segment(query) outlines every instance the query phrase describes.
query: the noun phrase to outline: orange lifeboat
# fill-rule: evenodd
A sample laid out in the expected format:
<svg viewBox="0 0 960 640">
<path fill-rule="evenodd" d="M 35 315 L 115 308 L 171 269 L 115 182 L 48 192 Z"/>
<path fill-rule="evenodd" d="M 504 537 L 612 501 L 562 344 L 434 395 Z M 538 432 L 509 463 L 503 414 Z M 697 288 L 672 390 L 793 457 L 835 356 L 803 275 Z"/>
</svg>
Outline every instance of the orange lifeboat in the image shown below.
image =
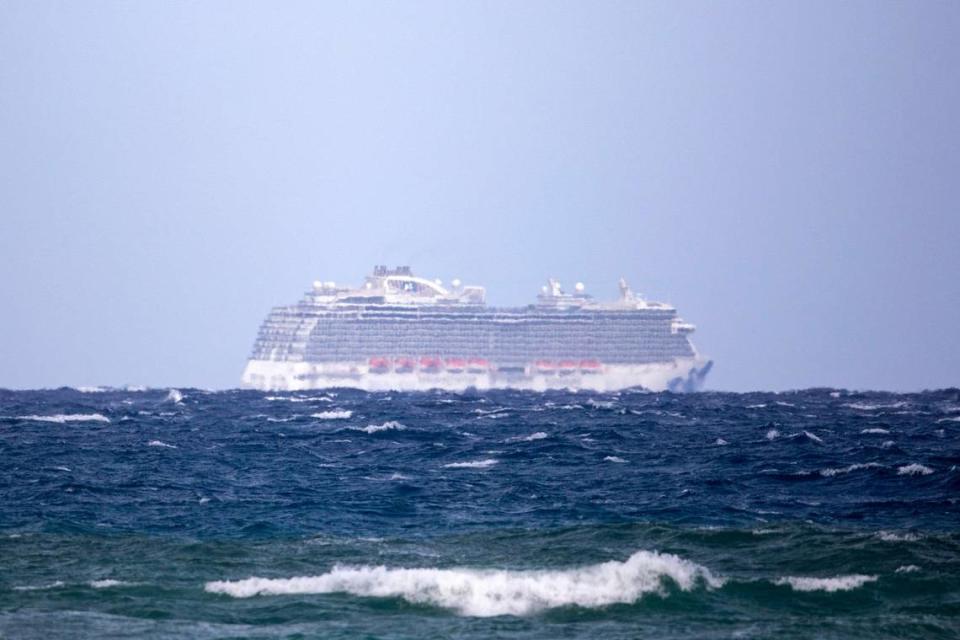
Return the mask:
<svg viewBox="0 0 960 640">
<path fill-rule="evenodd" d="M 442 367 L 442 363 L 440 358 L 424 356 L 419 361 L 420 371 L 428 373 L 438 373 Z"/>
<path fill-rule="evenodd" d="M 543 374 L 553 374 L 556 370 L 556 366 L 552 361 L 546 360 L 537 360 L 534 364 L 537 372 Z"/>
<path fill-rule="evenodd" d="M 389 371 L 390 363 L 388 358 L 382 357 L 371 357 L 369 361 L 369 371 L 372 373 L 382 374 Z"/>
<path fill-rule="evenodd" d="M 577 367 L 578 363 L 574 361 L 570 360 L 563 360 L 558 363 L 558 367 L 560 375 L 569 375 L 577 371 Z"/>
<path fill-rule="evenodd" d="M 405 357 L 400 357 L 395 359 L 394 364 L 394 370 L 398 373 L 408 373 L 414 370 L 415 363 L 411 358 Z"/>
<path fill-rule="evenodd" d="M 586 360 L 582 360 L 580 363 L 580 368 L 581 372 L 585 373 L 590 374 L 600 373 L 602 369 L 602 365 L 599 360 L 591 359 Z"/>
<path fill-rule="evenodd" d="M 489 369 L 489 363 L 486 359 L 480 358 L 472 358 L 468 360 L 467 366 L 469 373 L 486 373 Z"/>
</svg>

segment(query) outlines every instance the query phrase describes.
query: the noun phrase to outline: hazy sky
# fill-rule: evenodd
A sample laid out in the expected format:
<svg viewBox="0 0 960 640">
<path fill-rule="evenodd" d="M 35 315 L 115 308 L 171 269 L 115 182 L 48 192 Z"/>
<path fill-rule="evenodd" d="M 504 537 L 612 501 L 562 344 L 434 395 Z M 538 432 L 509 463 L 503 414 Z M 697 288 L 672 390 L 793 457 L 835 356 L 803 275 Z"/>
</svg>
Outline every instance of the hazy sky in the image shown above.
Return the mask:
<svg viewBox="0 0 960 640">
<path fill-rule="evenodd" d="M 374 263 L 411 264 L 419 274 L 486 285 L 491 304 L 526 304 L 549 275 L 568 285 L 581 279 L 597 297 L 614 298 L 622 274 L 638 292 L 674 303 L 698 329 L 693 341 L 716 362 L 708 387 L 737 390 L 829 386 L 905 390 L 960 385 L 960 3 L 956 2 L 395 2 L 53 2 L 0 0 L 0 387 L 114 384 L 235 387 L 261 321 L 272 305 L 294 302 L 315 278 L 358 284 Z"/>
</svg>

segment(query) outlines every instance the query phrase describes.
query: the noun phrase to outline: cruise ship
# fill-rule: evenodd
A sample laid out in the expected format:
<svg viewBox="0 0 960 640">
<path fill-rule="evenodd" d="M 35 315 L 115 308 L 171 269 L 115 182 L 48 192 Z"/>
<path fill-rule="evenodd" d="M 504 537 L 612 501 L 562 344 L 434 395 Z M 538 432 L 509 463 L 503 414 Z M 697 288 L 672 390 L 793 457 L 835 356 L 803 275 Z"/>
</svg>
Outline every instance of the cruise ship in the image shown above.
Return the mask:
<svg viewBox="0 0 960 640">
<path fill-rule="evenodd" d="M 542 288 L 533 305 L 511 308 L 486 306 L 486 289 L 453 280 L 448 288 L 440 281 L 416 276 L 409 267 L 376 266 L 360 288 L 337 286 L 335 282 L 316 281 L 297 304 L 273 308 L 262 324 L 242 376 L 242 387 L 265 390 L 299 390 L 340 387 L 370 390 L 455 390 L 505 388 L 539 390 L 562 389 L 605 391 L 639 388 L 655 391 L 694 391 L 700 387 L 713 363 L 698 354 L 689 337 L 696 327 L 682 320 L 672 305 L 642 299 L 621 279 L 619 300 L 598 303 L 579 282 L 569 294 L 552 278 Z"/>
</svg>

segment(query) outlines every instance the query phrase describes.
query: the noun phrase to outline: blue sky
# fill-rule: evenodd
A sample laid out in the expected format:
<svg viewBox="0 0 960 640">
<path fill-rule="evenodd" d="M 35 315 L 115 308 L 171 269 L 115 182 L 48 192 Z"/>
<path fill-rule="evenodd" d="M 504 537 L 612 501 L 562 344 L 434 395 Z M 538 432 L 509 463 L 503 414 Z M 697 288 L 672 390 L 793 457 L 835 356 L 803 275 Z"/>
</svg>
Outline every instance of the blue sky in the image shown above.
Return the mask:
<svg viewBox="0 0 960 640">
<path fill-rule="evenodd" d="M 422 275 L 486 285 L 491 304 L 527 304 L 548 276 L 585 283 L 595 296 L 613 298 L 620 275 L 647 296 L 672 302 L 699 328 L 694 342 L 718 363 L 708 383 L 714 390 L 783 389 L 817 386 L 905 390 L 960 385 L 960 123 L 960 4 L 953 2 L 663 2 L 349 2 L 57 3 L 0 1 L 0 343 L 0 387 L 116 384 L 235 387 L 260 322 L 271 306 L 295 301 L 315 278 L 358 283 L 374 263 L 409 264 Z"/>
</svg>

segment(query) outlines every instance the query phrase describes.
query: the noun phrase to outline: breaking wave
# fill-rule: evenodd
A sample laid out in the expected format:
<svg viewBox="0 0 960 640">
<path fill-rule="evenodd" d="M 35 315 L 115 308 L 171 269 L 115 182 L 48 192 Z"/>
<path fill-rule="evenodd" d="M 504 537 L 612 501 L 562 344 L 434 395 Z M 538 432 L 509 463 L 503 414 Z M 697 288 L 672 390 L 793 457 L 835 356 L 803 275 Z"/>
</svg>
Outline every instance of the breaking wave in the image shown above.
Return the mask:
<svg viewBox="0 0 960 640">
<path fill-rule="evenodd" d="M 267 595 L 346 593 L 367 597 L 399 597 L 414 604 L 427 604 L 453 610 L 462 615 L 482 617 L 505 615 L 526 615 L 547 609 L 565 606 L 592 608 L 636 602 L 647 593 L 665 594 L 665 584 L 672 583 L 686 592 L 697 587 L 717 588 L 723 585 L 724 580 L 715 576 L 705 567 L 675 555 L 639 550 L 623 562 L 613 561 L 567 570 L 481 570 L 460 568 L 448 569 L 417 569 L 362 566 L 358 567 L 336 566 L 329 572 L 318 576 L 273 579 L 256 577 L 235 581 L 206 582 L 205 590 L 238 598 Z"/>
<path fill-rule="evenodd" d="M 148 446 L 155 447 L 167 448 L 176 449 L 177 447 L 176 445 L 172 445 L 159 440 L 152 440 L 148 442 Z"/>
<path fill-rule="evenodd" d="M 378 425 L 375 424 L 364 427 L 355 427 L 351 430 L 361 431 L 370 434 L 384 431 L 393 430 L 401 431 L 406 429 L 406 426 L 396 421 L 389 421 Z"/>
<path fill-rule="evenodd" d="M 841 475 L 849 473 L 853 471 L 874 468 L 880 468 L 884 465 L 877 463 L 855 463 L 846 467 L 840 468 L 828 468 L 820 471 L 820 475 L 827 477 L 832 477 L 837 475 Z"/>
<path fill-rule="evenodd" d="M 184 397 L 182 393 L 177 389 L 171 388 L 168 393 L 167 397 L 165 399 L 166 402 L 170 402 L 176 404 L 182 403 Z"/>
<path fill-rule="evenodd" d="M 60 423 L 61 424 L 69 422 L 96 422 L 111 423 L 109 418 L 99 413 L 91 414 L 60 414 L 47 416 L 37 415 L 33 415 L 17 416 L 17 419 L 44 422 Z"/>
<path fill-rule="evenodd" d="M 773 584 L 782 585 L 788 585 L 795 591 L 807 592 L 816 591 L 832 592 L 853 590 L 878 579 L 877 576 L 854 574 L 856 575 L 838 576 L 827 578 L 805 577 L 785 577 L 775 580 Z"/>
<path fill-rule="evenodd" d="M 317 413 L 311 414 L 312 418 L 324 420 L 345 419 L 349 419 L 353 413 L 351 410 L 333 410 L 329 411 L 324 411 Z"/>
<path fill-rule="evenodd" d="M 897 469 L 898 475 L 929 475 L 935 472 L 933 469 L 924 465 L 916 463 L 902 466 Z"/>
<path fill-rule="evenodd" d="M 618 456 L 607 456 L 602 460 L 615 463 L 625 463 L 628 461 Z"/>
<path fill-rule="evenodd" d="M 444 468 L 487 468 L 499 463 L 499 460 L 491 458 L 482 460 L 450 463 L 443 465 Z"/>
</svg>

